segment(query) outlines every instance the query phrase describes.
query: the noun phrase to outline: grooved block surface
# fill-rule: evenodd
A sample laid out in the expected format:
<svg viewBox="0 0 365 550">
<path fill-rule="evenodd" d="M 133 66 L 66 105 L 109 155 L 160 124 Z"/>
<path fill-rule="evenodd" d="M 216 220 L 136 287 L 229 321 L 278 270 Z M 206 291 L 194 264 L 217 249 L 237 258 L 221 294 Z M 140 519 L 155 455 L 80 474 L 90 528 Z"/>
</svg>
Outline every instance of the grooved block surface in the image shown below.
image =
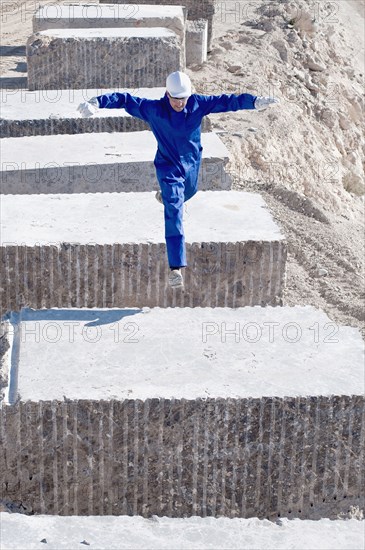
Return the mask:
<svg viewBox="0 0 365 550">
<path fill-rule="evenodd" d="M 21 137 L 2 139 L 2 157 L 0 186 L 2 194 L 67 193 L 130 191 L 148 191 L 152 189 L 159 189 L 153 162 L 157 148 L 157 143 L 152 131 L 137 132 L 106 133 Z M 200 189 L 229 189 L 232 181 L 224 168 L 229 159 L 229 152 L 216 133 L 202 134 L 203 157 L 199 178 Z"/>
<path fill-rule="evenodd" d="M 172 290 L 167 283 L 168 270 L 166 258 L 164 238 L 163 206 L 156 201 L 153 193 L 128 193 L 56 195 L 6 195 L 2 197 L 3 216 L 1 258 L 4 276 L 1 291 L 1 310 L 18 309 L 22 304 L 34 307 L 57 307 L 191 306 L 233 306 L 275 304 L 283 289 L 286 257 L 286 245 L 282 235 L 265 207 L 265 203 L 259 195 L 235 191 L 198 192 L 185 206 L 184 226 L 187 245 L 188 267 L 185 271 L 185 290 Z M 19 212 L 22 217 L 22 224 L 18 224 Z"/>
<path fill-rule="evenodd" d="M 207 20 L 200 20 L 188 21 L 186 27 L 186 60 L 187 66 L 204 63 L 207 59 L 207 47 L 208 25 Z"/>
<path fill-rule="evenodd" d="M 155 399 L 101 400 L 21 401 L 11 406 L 4 404 L 0 410 L 0 467 L 4 473 L 0 493 L 3 502 L 21 503 L 23 509 L 37 514 L 74 515 L 130 515 L 182 517 L 199 516 L 254 517 L 275 519 L 280 517 L 313 519 L 347 517 L 352 510 L 360 515 L 364 509 L 364 396 L 339 396 L 330 397 L 234 399 Z M 105 384 L 101 376 L 97 382 L 100 387 Z"/>
<path fill-rule="evenodd" d="M 54 89 L 126 87 L 138 87 L 142 83 L 147 87 L 164 86 L 168 73 L 182 68 L 180 38 L 171 30 L 159 27 L 152 28 L 58 29 L 42 31 L 30 37 L 27 44 L 28 90 Z"/>
</svg>

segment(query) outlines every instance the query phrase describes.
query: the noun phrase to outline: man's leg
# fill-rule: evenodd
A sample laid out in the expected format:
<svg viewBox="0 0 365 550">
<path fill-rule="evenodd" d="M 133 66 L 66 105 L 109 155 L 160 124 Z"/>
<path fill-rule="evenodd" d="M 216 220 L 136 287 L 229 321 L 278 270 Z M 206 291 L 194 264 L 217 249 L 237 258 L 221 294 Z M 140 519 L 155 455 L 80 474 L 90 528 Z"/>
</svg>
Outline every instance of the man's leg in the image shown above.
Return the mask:
<svg viewBox="0 0 365 550">
<path fill-rule="evenodd" d="M 184 202 L 188 201 L 191 198 L 197 193 L 198 187 L 198 179 L 200 164 L 199 164 L 197 165 L 196 165 L 189 171 L 188 176 L 185 181 L 184 190 Z"/>
<path fill-rule="evenodd" d="M 197 184 L 200 162 L 189 171 L 187 178 L 168 176 L 158 177 L 161 190 L 161 196 L 158 200 L 162 199 L 164 206 L 165 228 L 165 235 L 168 259 L 170 269 L 169 284 L 174 287 L 183 286 L 183 280 L 180 268 L 187 266 L 186 255 L 185 240 L 183 226 L 183 204 L 193 196 L 197 191 Z"/>
<path fill-rule="evenodd" d="M 185 241 L 183 227 L 183 214 L 184 192 L 184 182 L 182 178 L 177 179 L 166 177 L 160 181 L 160 184 L 164 206 L 165 232 L 168 260 L 170 267 L 178 268 L 186 266 L 186 258 Z"/>
</svg>

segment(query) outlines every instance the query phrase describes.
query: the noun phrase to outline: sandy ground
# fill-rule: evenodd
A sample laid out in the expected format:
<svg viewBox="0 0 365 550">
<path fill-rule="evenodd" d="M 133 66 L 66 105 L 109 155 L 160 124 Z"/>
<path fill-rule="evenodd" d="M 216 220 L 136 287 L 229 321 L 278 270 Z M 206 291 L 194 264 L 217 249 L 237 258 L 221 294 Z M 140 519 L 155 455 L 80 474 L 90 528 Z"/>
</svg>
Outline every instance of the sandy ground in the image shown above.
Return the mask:
<svg viewBox="0 0 365 550">
<path fill-rule="evenodd" d="M 364 113 L 363 95 L 364 75 L 364 15 L 365 3 L 361 0 L 344 0 L 312 2 L 305 0 L 294 2 L 288 0 L 255 2 L 218 2 L 213 47 L 205 64 L 188 70 L 197 92 L 209 94 L 250 92 L 259 95 L 274 95 L 280 99 L 281 104 L 261 113 L 250 111 L 212 115 L 213 130 L 218 131 L 232 154 L 231 171 L 237 188 L 261 193 L 275 218 L 287 236 L 289 253 L 287 275 L 287 286 L 283 301 L 285 305 L 311 305 L 323 309 L 334 322 L 359 327 L 364 335 L 364 139 L 361 124 Z M 3 3 L 1 9 L 2 33 L 0 55 L 1 68 L 0 89 L 26 86 L 26 71 L 25 44 L 31 33 L 31 19 L 37 5 L 50 3 L 43 0 Z"/>
</svg>

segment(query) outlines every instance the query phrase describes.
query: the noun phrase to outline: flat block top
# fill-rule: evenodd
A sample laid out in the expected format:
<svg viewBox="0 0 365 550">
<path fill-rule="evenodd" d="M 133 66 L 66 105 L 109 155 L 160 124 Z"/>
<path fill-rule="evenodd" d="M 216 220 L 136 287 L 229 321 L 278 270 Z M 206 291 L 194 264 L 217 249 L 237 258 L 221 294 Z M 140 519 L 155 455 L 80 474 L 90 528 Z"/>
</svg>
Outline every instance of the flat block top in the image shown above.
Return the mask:
<svg viewBox="0 0 365 550">
<path fill-rule="evenodd" d="M 31 45 L 34 40 L 38 40 L 41 37 L 55 39 L 69 39 L 71 38 L 89 40 L 87 39 L 108 38 L 168 38 L 176 36 L 175 32 L 163 27 L 143 27 L 139 28 L 131 27 L 126 28 L 120 27 L 118 28 L 89 28 L 85 29 L 81 28 L 69 29 L 50 29 L 38 32 L 30 37 L 29 44 Z"/>
<path fill-rule="evenodd" d="M 154 88 L 114 89 L 88 89 L 80 90 L 76 89 L 68 90 L 43 90 L 29 91 L 22 89 L 9 90 L 4 89 L 0 90 L 0 99 L 1 119 L 25 121 L 25 120 L 60 119 L 81 118 L 81 115 L 76 110 L 79 104 L 86 101 L 95 96 L 115 92 L 129 93 L 134 96 L 152 99 L 159 99 L 163 97 L 166 89 L 162 87 Z M 132 117 L 123 109 L 98 109 L 93 118 L 128 117 Z"/>
<path fill-rule="evenodd" d="M 61 194 L 37 195 L 4 195 L 1 199 L 1 244 L 13 243 L 30 245 L 67 242 L 84 244 L 143 243 L 164 243 L 163 207 L 155 198 L 155 192 L 125 193 Z M 184 227 L 187 243 L 199 242 L 221 242 L 276 241 L 284 238 L 279 229 L 272 219 L 260 195 L 239 191 L 204 191 L 198 193 L 185 204 Z M 22 223 L 18 223 L 21 216 Z"/>
<path fill-rule="evenodd" d="M 64 5 L 58 5 L 52 4 L 40 7 L 34 15 L 34 19 L 39 20 L 53 20 L 69 19 L 72 21 L 79 19 L 89 19 L 96 24 L 99 19 L 124 20 L 133 20 L 135 21 L 146 18 L 156 19 L 159 18 L 183 18 L 183 6 L 165 5 L 129 4 L 70 4 Z"/>
<path fill-rule="evenodd" d="M 4 171 L 40 169 L 52 166 L 70 166 L 71 162 L 78 166 L 83 166 L 93 164 L 110 164 L 152 162 L 157 150 L 157 142 L 152 132 L 147 130 L 138 132 L 126 132 L 110 133 L 106 132 L 68 135 L 34 136 L 7 138 L 1 139 L 2 166 L 0 170 Z M 215 132 L 203 133 L 201 140 L 203 150 L 203 158 L 229 158 L 229 151 Z M 124 109 L 102 109 L 99 111 L 115 111 L 115 116 L 123 116 Z M 73 110 L 76 114 L 76 104 Z"/>
<path fill-rule="evenodd" d="M 68 550 L 75 547 L 74 541 L 85 538 L 91 548 L 102 550 L 116 549 L 121 550 L 143 550 L 147 548 L 153 550 L 189 549 L 202 550 L 209 548 L 224 550 L 234 550 L 266 548 L 301 550 L 305 548 L 340 548 L 344 550 L 360 549 L 364 547 L 364 520 L 338 520 L 322 519 L 317 521 L 281 518 L 280 524 L 267 520 L 234 518 L 193 517 L 184 519 L 161 517 L 143 518 L 139 516 L 56 516 L 28 515 L 2 512 L 0 516 L 2 546 L 8 550 L 31 549 L 39 549 L 45 546 L 49 550 Z M 47 534 L 47 545 L 39 541 Z"/>
<path fill-rule="evenodd" d="M 19 392 L 22 400 L 95 399 L 199 398 L 249 398 L 299 396 L 362 395 L 364 391 L 364 347 L 359 329 L 339 327 L 322 312 L 311 307 L 245 307 L 236 309 L 224 308 L 113 309 L 105 310 L 70 309 L 26 310 L 12 316 L 14 335 L 14 358 L 19 351 L 19 363 L 14 363 L 10 375 L 12 390 L 7 398 L 11 403 Z"/>
</svg>

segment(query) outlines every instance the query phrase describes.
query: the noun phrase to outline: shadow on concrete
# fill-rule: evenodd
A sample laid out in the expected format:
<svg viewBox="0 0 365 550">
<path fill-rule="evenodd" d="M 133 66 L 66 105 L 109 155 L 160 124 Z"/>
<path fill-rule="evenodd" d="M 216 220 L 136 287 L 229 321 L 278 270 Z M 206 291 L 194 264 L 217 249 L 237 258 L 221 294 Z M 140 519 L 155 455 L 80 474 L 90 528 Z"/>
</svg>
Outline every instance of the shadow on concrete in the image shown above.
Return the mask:
<svg viewBox="0 0 365 550">
<path fill-rule="evenodd" d="M 90 309 L 60 309 L 38 310 L 33 310 L 25 307 L 21 312 L 21 321 L 50 321 L 48 322 L 81 321 L 86 322 L 85 326 L 97 326 L 111 324 L 121 320 L 126 317 L 134 315 L 142 312 L 141 308 L 117 309 L 108 310 Z"/>
<path fill-rule="evenodd" d="M 17 62 L 16 66 L 13 70 L 17 72 L 27 73 L 27 63 L 25 62 Z"/>
<path fill-rule="evenodd" d="M 0 77 L 0 89 L 22 89 L 26 90 L 27 88 L 27 77 Z"/>
<path fill-rule="evenodd" d="M 26 56 L 26 46 L 9 46 L 4 45 L 0 46 L 0 56 Z"/>
</svg>

